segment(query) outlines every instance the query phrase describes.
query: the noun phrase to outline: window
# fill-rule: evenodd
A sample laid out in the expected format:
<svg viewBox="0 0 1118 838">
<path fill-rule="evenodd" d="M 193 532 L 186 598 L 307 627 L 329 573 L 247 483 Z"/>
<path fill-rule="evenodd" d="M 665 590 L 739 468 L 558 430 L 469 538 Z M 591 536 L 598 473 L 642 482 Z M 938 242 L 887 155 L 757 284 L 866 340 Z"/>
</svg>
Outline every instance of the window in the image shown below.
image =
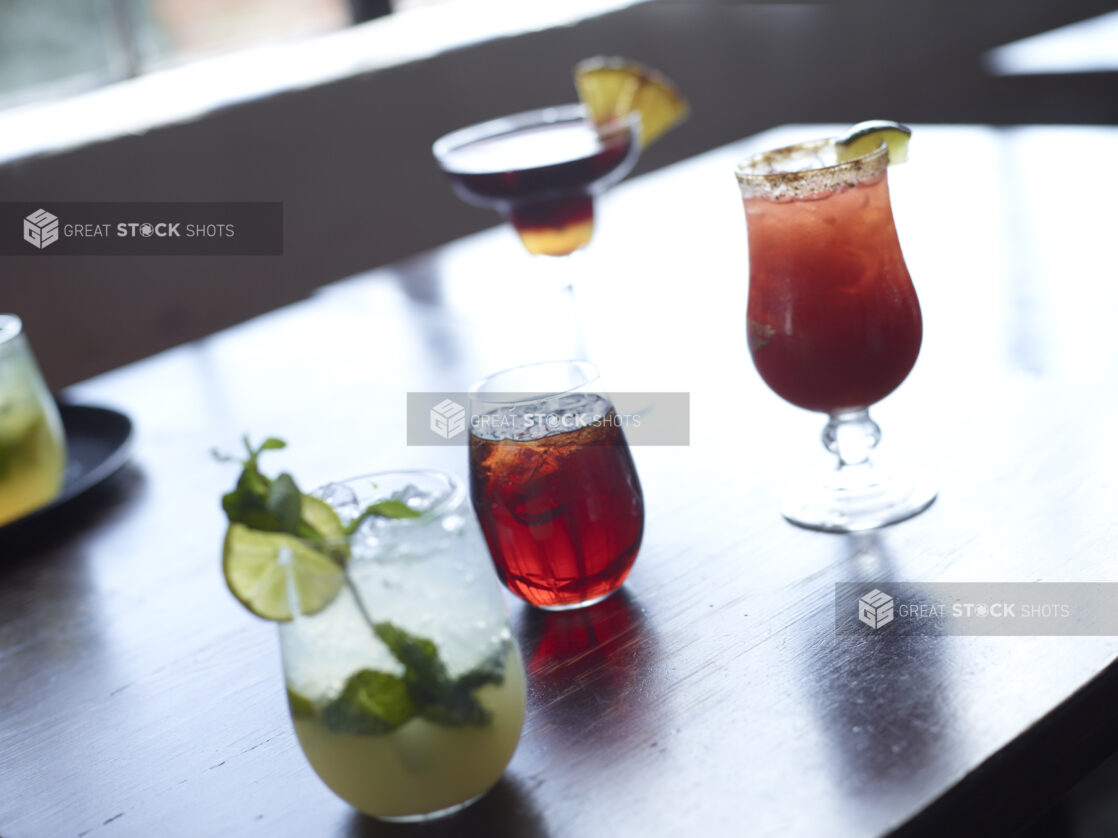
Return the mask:
<svg viewBox="0 0 1118 838">
<path fill-rule="evenodd" d="M 646 0 L 566 0 L 558 5 L 533 0 L 0 0 L 0 108 L 61 98 L 148 73 L 213 57 L 212 64 L 228 60 L 238 62 L 243 84 L 227 96 L 229 78 L 191 77 L 193 66 L 172 83 L 145 87 L 154 120 L 203 111 L 215 104 L 282 87 L 296 76 L 315 83 L 345 72 L 362 71 L 493 38 L 562 25 L 629 6 Z M 81 125 L 66 126 L 67 115 L 40 120 L 39 133 L 5 144 L 6 136 L 0 136 L 0 156 L 75 142 Z M 330 44 L 314 37 L 395 12 L 390 21 Z M 249 49 L 283 42 L 303 53 L 304 65 L 296 67 L 277 49 L 254 56 Z M 80 114 L 80 121 L 100 124 L 94 134 L 112 135 L 100 110 L 104 99 Z M 112 106 L 133 105 L 137 97 L 115 97 Z M 191 100 L 172 114 L 180 98 Z"/>
<path fill-rule="evenodd" d="M 0 107 L 78 92 L 155 69 L 252 46 L 299 38 L 339 29 L 352 22 L 356 6 L 351 9 L 351 0 L 3 0 L 0 4 Z"/>
<path fill-rule="evenodd" d="M 129 8 L 142 69 L 247 47 L 331 31 L 348 25 L 352 20 L 347 0 L 133 0 L 124 4 Z"/>
<path fill-rule="evenodd" d="M 0 5 L 0 104 L 11 104 L 29 99 L 72 92 L 107 82 L 123 73 L 124 68 L 116 65 L 116 58 L 103 8 L 97 3 L 86 0 L 9 0 Z"/>
</svg>

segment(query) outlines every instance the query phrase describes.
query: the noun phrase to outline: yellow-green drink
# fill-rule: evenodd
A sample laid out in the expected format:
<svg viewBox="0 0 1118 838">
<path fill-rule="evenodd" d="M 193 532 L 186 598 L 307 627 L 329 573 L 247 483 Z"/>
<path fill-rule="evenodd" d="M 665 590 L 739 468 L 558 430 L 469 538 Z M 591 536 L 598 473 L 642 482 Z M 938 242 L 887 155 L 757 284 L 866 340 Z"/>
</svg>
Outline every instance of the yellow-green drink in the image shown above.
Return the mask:
<svg viewBox="0 0 1118 838">
<path fill-rule="evenodd" d="M 404 817 L 450 809 L 478 797 L 494 785 L 501 776 L 518 743 L 525 707 L 525 690 L 523 670 L 517 650 L 509 648 L 503 685 L 483 687 L 476 692 L 478 703 L 488 711 L 493 722 L 483 726 L 449 727 L 415 717 L 390 733 L 382 735 L 359 735 L 331 731 L 319 716 L 294 716 L 294 728 L 306 757 L 322 780 L 356 809 L 381 817 Z"/>
<path fill-rule="evenodd" d="M 293 606 L 294 619 L 279 626 L 290 707 L 298 740 L 315 772 L 336 794 L 364 813 L 388 820 L 419 820 L 447 813 L 471 802 L 496 784 L 517 747 L 525 709 L 524 671 L 488 554 L 460 483 L 437 471 L 383 473 L 326 487 L 321 496 L 346 524 L 373 500 L 398 498 L 418 514 L 412 518 L 370 518 L 344 539 L 345 583 L 326 607 L 308 616 Z"/>
<path fill-rule="evenodd" d="M 48 503 L 57 495 L 62 485 L 66 457 L 61 424 L 55 404 L 45 385 L 23 334 L 21 321 L 13 315 L 0 315 L 0 525 L 10 522 Z"/>
</svg>

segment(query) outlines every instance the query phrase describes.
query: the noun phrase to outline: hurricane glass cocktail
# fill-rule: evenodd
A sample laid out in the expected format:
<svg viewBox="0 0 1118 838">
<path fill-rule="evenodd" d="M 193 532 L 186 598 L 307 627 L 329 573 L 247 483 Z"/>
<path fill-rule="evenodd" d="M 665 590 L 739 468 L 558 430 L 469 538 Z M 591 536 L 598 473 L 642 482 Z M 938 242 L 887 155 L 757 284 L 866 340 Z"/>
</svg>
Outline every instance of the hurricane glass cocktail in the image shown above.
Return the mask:
<svg viewBox="0 0 1118 838">
<path fill-rule="evenodd" d="M 317 492 L 347 523 L 371 502 L 384 498 L 400 499 L 420 514 L 409 518 L 368 518 L 353 534 L 331 547 L 345 552 L 345 584 L 324 609 L 310 616 L 300 615 L 297 602 L 291 610 L 297 616 L 279 628 L 290 709 L 299 743 L 316 773 L 339 796 L 364 813 L 386 820 L 423 820 L 457 810 L 481 796 L 497 782 L 517 747 L 525 710 L 525 682 L 522 663 L 484 545 L 459 482 L 439 471 L 380 473 L 325 487 Z"/>
<path fill-rule="evenodd" d="M 870 462 L 870 453 L 880 439 L 880 431 L 867 409 L 891 393 L 910 374 L 922 341 L 922 320 L 918 300 L 901 251 L 891 209 L 886 170 L 890 156 L 886 145 L 853 160 L 840 160 L 833 140 L 818 140 L 758 154 L 738 164 L 736 172 L 745 206 L 749 245 L 748 346 L 759 375 L 774 392 L 798 407 L 828 414 L 823 444 L 839 458 L 834 472 L 796 486 L 785 496 L 781 513 L 795 524 L 841 533 L 869 529 L 906 519 L 924 510 L 935 499 L 935 491 L 923 481 L 884 471 Z"/>
<path fill-rule="evenodd" d="M 515 594 L 534 606 L 554 610 L 583 607 L 602 600 L 621 587 L 637 556 L 643 532 L 644 516 L 643 495 L 621 422 L 608 396 L 600 390 L 598 370 L 589 362 L 563 361 L 527 365 L 492 375 L 472 388 L 469 455 L 472 502 L 501 581 Z"/>
<path fill-rule="evenodd" d="M 21 319 L 13 315 L 0 315 L 0 525 L 15 520 L 50 502 L 62 488 L 66 459 L 63 431 L 57 408 L 44 382 L 23 332 Z"/>
</svg>

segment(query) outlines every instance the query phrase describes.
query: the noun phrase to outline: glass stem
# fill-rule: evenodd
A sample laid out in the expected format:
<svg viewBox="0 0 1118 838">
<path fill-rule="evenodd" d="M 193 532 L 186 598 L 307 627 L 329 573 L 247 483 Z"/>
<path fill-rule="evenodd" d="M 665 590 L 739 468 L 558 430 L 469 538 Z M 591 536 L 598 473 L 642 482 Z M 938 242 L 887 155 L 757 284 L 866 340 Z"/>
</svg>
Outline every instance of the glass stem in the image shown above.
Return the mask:
<svg viewBox="0 0 1118 838">
<path fill-rule="evenodd" d="M 575 252 L 564 256 L 537 255 L 532 258 L 538 266 L 542 281 L 562 295 L 563 302 L 558 305 L 566 308 L 568 312 L 567 320 L 570 324 L 572 343 L 570 358 L 577 360 L 588 360 L 585 337 L 577 303 L 572 272 L 580 264 L 579 254 Z"/>
<path fill-rule="evenodd" d="M 830 414 L 829 421 L 823 431 L 822 440 L 826 448 L 838 457 L 838 471 L 859 466 L 867 468 L 870 466 L 870 455 L 880 440 L 882 434 L 879 427 L 869 416 L 867 409 Z"/>
<path fill-rule="evenodd" d="M 573 282 L 569 281 L 565 287 L 564 293 L 568 303 L 573 332 L 573 358 L 577 360 L 589 360 L 587 348 Z"/>
</svg>

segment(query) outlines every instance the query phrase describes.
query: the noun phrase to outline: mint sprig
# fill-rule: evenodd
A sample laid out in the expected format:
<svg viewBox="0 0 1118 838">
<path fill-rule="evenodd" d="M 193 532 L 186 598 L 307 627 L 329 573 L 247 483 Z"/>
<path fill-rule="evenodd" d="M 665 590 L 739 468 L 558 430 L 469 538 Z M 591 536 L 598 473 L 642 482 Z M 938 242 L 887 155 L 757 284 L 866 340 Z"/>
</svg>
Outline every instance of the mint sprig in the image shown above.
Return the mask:
<svg viewBox="0 0 1118 838">
<path fill-rule="evenodd" d="M 388 734 L 413 718 L 420 717 L 447 727 L 488 726 L 493 716 L 473 695 L 481 686 L 503 684 L 509 643 L 503 643 L 477 666 L 457 678 L 451 678 L 434 642 L 385 621 L 375 622 L 368 613 L 347 569 L 348 547 L 318 530 L 303 518 L 303 495 L 293 477 L 285 472 L 272 479 L 260 471 L 259 460 L 264 451 L 285 449 L 284 440 L 270 436 L 255 448 L 247 436 L 242 439 L 247 453 L 244 459 L 212 452 L 217 460 L 240 462 L 242 469 L 234 489 L 222 496 L 222 506 L 230 522 L 256 530 L 289 534 L 310 541 L 343 567 L 345 583 L 369 628 L 404 667 L 403 676 L 370 669 L 356 671 L 347 680 L 340 694 L 320 710 L 321 721 L 332 731 L 366 735 Z M 422 515 L 399 498 L 388 498 L 371 503 L 341 531 L 350 536 L 370 517 L 405 519 Z M 288 699 L 293 717 L 313 717 L 314 704 L 288 687 Z"/>
<path fill-rule="evenodd" d="M 302 495 L 293 477 L 286 472 L 273 479 L 266 476 L 259 470 L 259 457 L 264 451 L 284 449 L 287 443 L 280 439 L 271 436 L 254 449 L 247 436 L 242 438 L 248 455 L 242 460 L 213 451 L 217 460 L 241 462 L 242 470 L 234 489 L 222 496 L 222 506 L 230 523 L 239 523 L 253 530 L 286 533 L 320 544 L 325 541 L 325 536 L 301 518 Z"/>
<path fill-rule="evenodd" d="M 391 652 L 405 667 L 404 681 L 417 708 L 417 714 L 431 721 L 447 726 L 484 726 L 490 722 L 492 716 L 473 695 L 473 691 L 485 683 L 503 683 L 506 650 L 502 645 L 499 670 L 494 671 L 493 663 L 487 657 L 484 671 L 472 670 L 456 679 L 451 679 L 433 641 L 409 633 L 386 621 L 374 625 L 374 631 Z"/>
<path fill-rule="evenodd" d="M 329 729 L 363 735 L 378 735 L 388 733 L 405 723 L 415 715 L 415 708 L 404 679 L 388 673 L 364 669 L 350 675 L 340 695 L 322 709 L 322 720 Z"/>
<path fill-rule="evenodd" d="M 303 494 L 292 476 L 285 472 L 274 478 L 267 477 L 259 470 L 259 458 L 264 451 L 286 449 L 286 441 L 275 437 L 268 437 L 255 449 L 247 436 L 242 439 L 248 455 L 242 460 L 214 451 L 213 456 L 220 461 L 241 462 L 242 471 L 233 490 L 222 496 L 222 506 L 230 523 L 239 523 L 249 528 L 262 531 L 288 533 L 322 546 L 326 545 L 328 537 L 302 518 Z M 369 516 L 398 519 L 418 517 L 422 514 L 397 498 L 377 500 L 368 506 L 344 528 L 345 535 L 352 535 Z"/>
<path fill-rule="evenodd" d="M 374 623 L 374 631 L 404 668 L 403 676 L 365 669 L 351 675 L 339 695 L 322 709 L 322 722 L 332 731 L 364 735 L 380 735 L 389 733 L 413 718 L 418 717 L 446 727 L 485 726 L 492 722 L 492 713 L 479 702 L 473 692 L 485 685 L 499 685 L 504 682 L 508 643 L 503 643 L 477 666 L 455 679 L 450 678 L 434 642 L 427 638 L 412 634 L 389 622 Z"/>
<path fill-rule="evenodd" d="M 394 498 L 389 498 L 371 504 L 358 516 L 345 526 L 345 534 L 352 535 L 366 519 L 373 516 L 397 519 L 413 518 L 421 516 L 421 512 L 411 508 L 404 501 Z"/>
</svg>

